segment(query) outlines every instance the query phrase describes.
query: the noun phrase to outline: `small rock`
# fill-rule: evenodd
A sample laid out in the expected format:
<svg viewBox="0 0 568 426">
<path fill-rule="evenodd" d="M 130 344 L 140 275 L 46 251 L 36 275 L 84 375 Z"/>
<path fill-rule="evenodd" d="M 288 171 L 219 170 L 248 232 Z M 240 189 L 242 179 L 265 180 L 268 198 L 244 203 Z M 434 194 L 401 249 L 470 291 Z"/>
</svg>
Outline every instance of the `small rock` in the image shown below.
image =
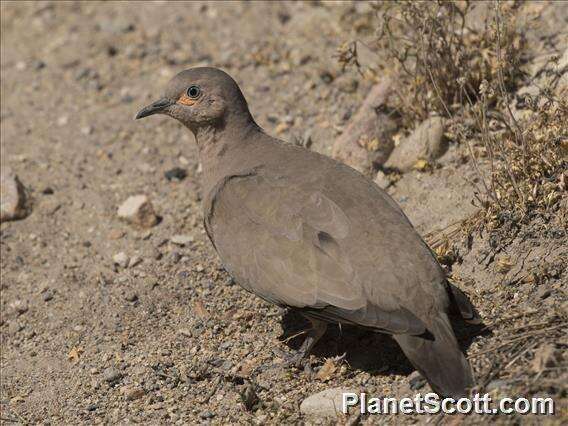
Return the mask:
<svg viewBox="0 0 568 426">
<path fill-rule="evenodd" d="M 47 302 L 53 299 L 54 296 L 52 291 L 50 290 L 46 290 L 46 291 L 42 293 L 42 299 L 46 302 Z"/>
<path fill-rule="evenodd" d="M 209 411 L 204 411 L 200 413 L 200 417 L 203 419 L 210 419 L 214 417 L 215 415 L 215 414 Z"/>
<path fill-rule="evenodd" d="M 81 133 L 86 136 L 90 135 L 94 132 L 94 128 L 92 126 L 88 125 L 81 128 Z"/>
<path fill-rule="evenodd" d="M 64 116 L 60 116 L 57 120 L 57 125 L 61 127 L 65 126 L 67 125 L 69 121 L 69 117 L 65 115 Z"/>
<path fill-rule="evenodd" d="M 142 163 L 138 165 L 138 168 L 141 172 L 146 173 L 154 173 L 155 171 L 155 167 L 147 163 Z"/>
<path fill-rule="evenodd" d="M 142 262 L 142 258 L 138 256 L 134 256 L 130 259 L 129 266 L 130 267 L 134 267 L 138 265 Z"/>
<path fill-rule="evenodd" d="M 542 300 L 546 299 L 547 298 L 552 294 L 551 289 L 544 286 L 540 286 L 537 291 L 536 293 L 536 297 Z"/>
<path fill-rule="evenodd" d="M 26 196 L 24 187 L 17 177 L 8 166 L 0 171 L 0 222 L 15 220 L 25 218 L 29 212 L 26 209 Z"/>
<path fill-rule="evenodd" d="M 128 292 L 125 297 L 126 300 L 130 302 L 134 302 L 138 300 L 138 296 L 136 293 L 132 292 Z"/>
<path fill-rule="evenodd" d="M 397 169 L 403 171 L 409 171 L 421 160 L 428 162 L 433 162 L 439 158 L 447 151 L 448 145 L 447 140 L 444 136 L 444 121 L 442 117 L 436 116 L 429 118 L 422 122 L 414 132 L 404 140 L 395 148 L 385 164 L 386 167 Z"/>
<path fill-rule="evenodd" d="M 376 176 L 374 180 L 375 184 L 377 184 L 380 188 L 385 189 L 389 186 L 390 186 L 391 182 L 383 171 L 378 171 Z"/>
<path fill-rule="evenodd" d="M 331 388 L 310 396 L 301 402 L 300 411 L 304 414 L 311 415 L 315 415 L 323 417 L 335 417 L 342 412 L 343 394 L 349 392 L 358 393 L 347 389 L 339 388 Z"/>
<path fill-rule="evenodd" d="M 135 25 L 131 22 L 127 20 L 116 17 L 113 19 L 108 19 L 102 20 L 97 24 L 97 28 L 102 31 L 117 35 L 120 34 L 124 34 L 135 30 Z"/>
<path fill-rule="evenodd" d="M 414 371 L 408 378 L 410 388 L 413 390 L 418 390 L 424 387 L 426 383 L 425 379 L 418 371 Z"/>
<path fill-rule="evenodd" d="M 103 372 L 103 377 L 106 382 L 110 383 L 114 383 L 118 381 L 123 378 L 123 375 L 121 371 L 114 367 L 107 367 Z"/>
<path fill-rule="evenodd" d="M 131 401 L 136 400 L 142 397 L 146 394 L 146 391 L 141 387 L 127 387 L 122 389 L 122 391 L 125 396 L 126 400 Z"/>
<path fill-rule="evenodd" d="M 184 169 L 179 167 L 175 167 L 165 172 L 165 176 L 168 181 L 177 180 L 175 181 L 180 181 L 184 179 L 187 175 L 187 171 Z"/>
<path fill-rule="evenodd" d="M 28 302 L 24 300 L 18 299 L 11 303 L 10 306 L 18 315 L 21 315 L 28 311 Z"/>
<path fill-rule="evenodd" d="M 40 70 L 46 67 L 46 63 L 41 60 L 34 60 L 32 64 L 33 69 L 37 71 L 38 70 Z"/>
<path fill-rule="evenodd" d="M 193 237 L 189 235 L 185 235 L 180 234 L 172 236 L 170 240 L 173 244 L 181 246 L 185 246 L 189 244 L 194 241 Z"/>
<path fill-rule="evenodd" d="M 130 258 L 123 252 L 119 252 L 113 256 L 113 263 L 123 268 L 127 268 L 129 264 L 130 260 Z"/>
<path fill-rule="evenodd" d="M 495 390 L 504 388 L 508 386 L 508 383 L 504 380 L 493 380 L 486 386 L 486 390 L 487 392 L 491 392 Z"/>
<path fill-rule="evenodd" d="M 344 74 L 337 78 L 335 83 L 340 91 L 347 93 L 353 93 L 357 90 L 358 86 L 358 80 L 348 74 Z"/>
<path fill-rule="evenodd" d="M 543 370 L 547 368 L 553 367 L 557 364 L 556 347 L 552 344 L 545 344 L 536 350 L 534 358 L 532 362 L 532 369 L 535 373 L 539 373 Z"/>
<path fill-rule="evenodd" d="M 244 406 L 247 411 L 253 411 L 260 401 L 257 393 L 256 386 L 249 382 L 247 382 L 243 389 L 239 393 L 240 399 Z"/>
<path fill-rule="evenodd" d="M 123 231 L 119 229 L 114 229 L 110 231 L 108 235 L 108 238 L 112 240 L 116 240 L 121 239 L 125 235 L 124 231 Z"/>
<path fill-rule="evenodd" d="M 180 328 L 182 329 L 178 329 L 178 331 L 177 331 L 180 335 L 191 338 L 192 337 L 192 333 L 190 329 L 186 328 Z"/>
<path fill-rule="evenodd" d="M 158 223 L 158 219 L 151 203 L 146 195 L 136 195 L 128 198 L 118 209 L 118 217 L 132 224 L 146 228 L 152 227 Z"/>
<path fill-rule="evenodd" d="M 24 329 L 25 327 L 21 324 L 17 322 L 10 322 L 8 328 L 9 334 L 14 335 L 18 333 Z"/>
</svg>

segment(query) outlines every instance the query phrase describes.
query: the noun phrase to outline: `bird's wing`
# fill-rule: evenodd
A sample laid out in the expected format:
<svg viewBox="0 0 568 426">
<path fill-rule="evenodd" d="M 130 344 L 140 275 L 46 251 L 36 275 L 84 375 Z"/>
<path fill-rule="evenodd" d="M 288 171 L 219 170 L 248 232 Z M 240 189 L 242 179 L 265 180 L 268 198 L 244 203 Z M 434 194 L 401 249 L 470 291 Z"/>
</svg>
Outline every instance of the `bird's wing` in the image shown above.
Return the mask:
<svg viewBox="0 0 568 426">
<path fill-rule="evenodd" d="M 266 176 L 260 171 L 254 171 L 226 177 L 213 190 L 209 198 L 205 220 L 207 230 L 227 270 L 248 290 L 271 302 L 301 309 L 309 315 L 330 321 L 353 323 L 393 333 L 422 334 L 426 326 L 405 304 L 404 285 L 394 283 L 397 276 L 373 275 L 372 266 L 368 264 L 370 253 L 357 253 L 357 238 L 366 238 L 359 223 L 352 223 L 359 218 L 349 217 L 345 208 L 337 204 L 319 180 L 284 178 L 277 176 Z M 389 275 L 389 268 L 387 263 L 381 273 Z M 382 259 L 373 259 L 377 264 L 381 265 Z M 381 267 L 373 270 L 381 272 Z"/>
</svg>

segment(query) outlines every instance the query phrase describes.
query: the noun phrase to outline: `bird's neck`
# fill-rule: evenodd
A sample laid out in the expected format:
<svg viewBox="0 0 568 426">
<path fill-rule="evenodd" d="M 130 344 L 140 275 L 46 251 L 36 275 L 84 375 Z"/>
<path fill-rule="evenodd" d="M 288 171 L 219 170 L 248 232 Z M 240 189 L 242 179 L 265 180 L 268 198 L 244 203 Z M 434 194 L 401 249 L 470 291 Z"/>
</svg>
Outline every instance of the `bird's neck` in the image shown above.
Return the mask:
<svg viewBox="0 0 568 426">
<path fill-rule="evenodd" d="M 202 167 L 202 179 L 203 189 L 207 191 L 228 174 L 234 173 L 254 159 L 247 158 L 247 149 L 258 137 L 263 131 L 250 116 L 237 121 L 229 120 L 222 126 L 203 126 L 196 130 L 195 136 L 199 152 L 199 157 Z"/>
</svg>

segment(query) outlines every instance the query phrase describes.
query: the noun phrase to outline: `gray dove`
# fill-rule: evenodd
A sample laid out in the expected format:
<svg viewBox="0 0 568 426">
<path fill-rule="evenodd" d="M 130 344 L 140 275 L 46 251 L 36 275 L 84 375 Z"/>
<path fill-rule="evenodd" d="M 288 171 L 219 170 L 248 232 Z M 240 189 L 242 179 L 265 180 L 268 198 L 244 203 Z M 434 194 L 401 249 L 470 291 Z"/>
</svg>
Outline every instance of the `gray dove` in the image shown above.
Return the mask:
<svg viewBox="0 0 568 426">
<path fill-rule="evenodd" d="M 156 114 L 165 114 L 178 120 L 194 134 L 203 170 L 202 180 L 204 227 L 225 268 L 243 288 L 276 305 L 296 310 L 311 321 L 313 326 L 297 354 L 297 360 L 302 359 L 324 333 L 328 323 L 351 324 L 390 334 L 398 343 L 409 360 L 428 381 L 435 392 L 444 396 L 462 397 L 474 384 L 471 367 L 458 346 L 448 315 L 453 312 L 468 320 L 476 321 L 477 313 L 463 292 L 449 282 L 434 256 L 395 201 L 369 179 L 353 169 L 328 157 L 278 140 L 268 135 L 254 120 L 238 84 L 225 71 L 208 67 L 187 69 L 176 75 L 168 84 L 163 98 L 142 109 L 137 115 L 137 119 Z"/>
</svg>

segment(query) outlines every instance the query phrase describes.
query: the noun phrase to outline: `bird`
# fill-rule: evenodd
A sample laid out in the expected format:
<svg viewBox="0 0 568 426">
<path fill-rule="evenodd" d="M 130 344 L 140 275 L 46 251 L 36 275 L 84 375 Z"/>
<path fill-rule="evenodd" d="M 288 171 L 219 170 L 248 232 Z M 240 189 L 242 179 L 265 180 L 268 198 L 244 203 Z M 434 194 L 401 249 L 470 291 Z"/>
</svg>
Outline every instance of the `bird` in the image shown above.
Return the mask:
<svg viewBox="0 0 568 426">
<path fill-rule="evenodd" d="M 162 114 L 176 119 L 194 134 L 202 169 L 203 221 L 206 232 L 224 267 L 240 286 L 270 303 L 298 312 L 310 321 L 312 326 L 293 359 L 296 364 L 306 357 L 330 324 L 354 325 L 391 335 L 409 360 L 440 396 L 459 397 L 466 395 L 475 384 L 471 367 L 459 346 L 448 315 L 457 315 L 472 322 L 476 321 L 478 314 L 466 295 L 456 286 L 450 283 L 435 256 L 395 201 L 371 180 L 352 168 L 327 156 L 271 137 L 255 121 L 238 83 L 223 70 L 212 67 L 195 67 L 180 72 L 168 82 L 163 97 L 140 110 L 135 119 Z"/>
</svg>

